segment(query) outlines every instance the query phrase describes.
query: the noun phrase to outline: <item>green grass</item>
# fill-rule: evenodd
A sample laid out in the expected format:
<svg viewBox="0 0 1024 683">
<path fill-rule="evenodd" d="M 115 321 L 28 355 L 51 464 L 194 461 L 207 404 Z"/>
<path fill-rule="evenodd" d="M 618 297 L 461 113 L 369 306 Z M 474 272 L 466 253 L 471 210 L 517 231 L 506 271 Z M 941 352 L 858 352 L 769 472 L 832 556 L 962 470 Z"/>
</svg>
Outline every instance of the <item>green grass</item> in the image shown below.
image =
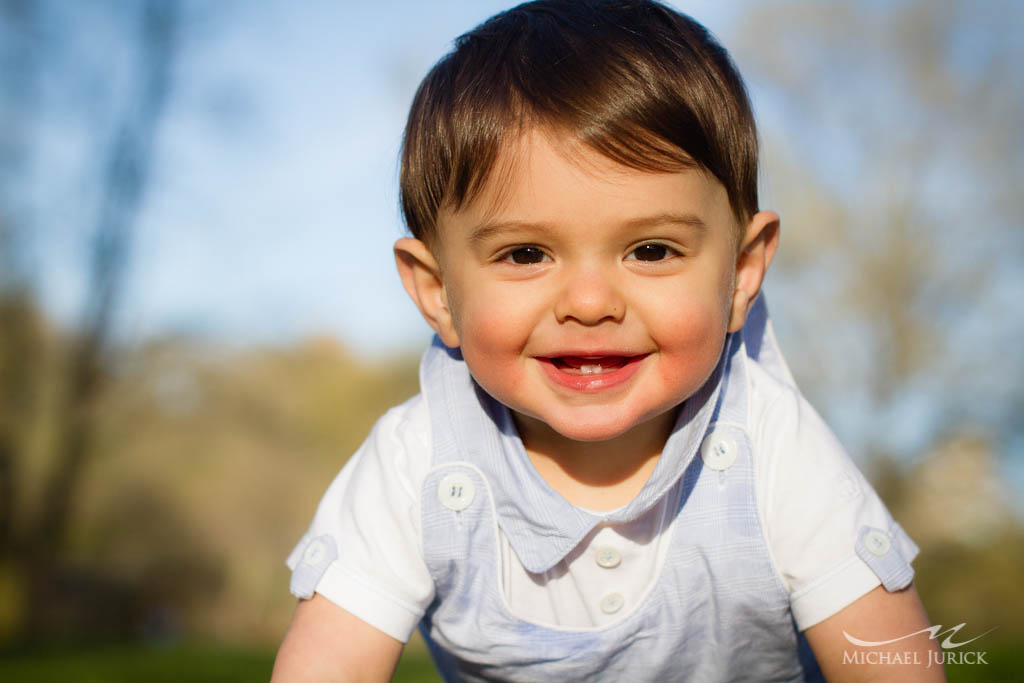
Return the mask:
<svg viewBox="0 0 1024 683">
<path fill-rule="evenodd" d="M 14 683 L 137 683 L 141 681 L 152 683 L 199 681 L 206 683 L 225 683 L 269 680 L 275 652 L 196 644 L 167 647 L 119 644 L 98 646 L 46 646 L 17 650 L 0 650 L 0 681 Z M 985 651 L 987 664 L 946 666 L 949 683 L 992 683 L 1024 680 L 1024 651 L 1018 642 L 995 641 L 977 649 Z M 430 658 L 421 647 L 412 647 L 403 655 L 393 680 L 401 683 L 432 683 L 439 680 Z"/>
<path fill-rule="evenodd" d="M 136 683 L 143 681 L 150 683 L 193 681 L 208 683 L 227 683 L 269 680 L 275 652 L 271 651 L 200 645 L 157 647 L 132 644 L 95 646 L 44 646 L 27 649 L 0 651 L 0 681 L 15 683 Z M 428 655 L 421 651 L 409 651 L 400 661 L 394 680 L 405 683 L 435 682 L 438 677 Z"/>
<path fill-rule="evenodd" d="M 208 646 L 151 647 L 129 644 L 114 645 L 57 647 L 44 646 L 0 654 L 0 680 L 22 683 L 73 681 L 80 683 L 126 683 L 140 681 L 156 683 L 178 681 L 198 681 L 223 682 L 268 680 L 272 668 L 274 653 Z"/>
<path fill-rule="evenodd" d="M 985 664 L 951 664 L 946 666 L 946 672 L 949 683 L 979 683 L 1018 682 L 1024 679 L 1024 648 L 1021 643 L 1007 640 L 992 640 L 986 643 L 987 638 L 960 649 L 965 650 L 976 650 L 985 652 Z"/>
</svg>

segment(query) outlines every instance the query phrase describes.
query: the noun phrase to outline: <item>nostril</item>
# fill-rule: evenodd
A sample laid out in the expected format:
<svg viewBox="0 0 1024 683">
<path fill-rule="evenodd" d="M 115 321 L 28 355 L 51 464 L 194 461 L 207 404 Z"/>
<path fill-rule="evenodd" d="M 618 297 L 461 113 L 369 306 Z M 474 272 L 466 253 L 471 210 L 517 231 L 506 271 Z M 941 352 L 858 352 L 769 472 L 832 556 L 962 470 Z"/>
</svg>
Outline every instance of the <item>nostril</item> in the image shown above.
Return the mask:
<svg viewBox="0 0 1024 683">
<path fill-rule="evenodd" d="M 618 321 L 623 318 L 626 308 L 625 303 L 614 289 L 604 281 L 596 282 L 576 282 L 565 290 L 555 306 L 555 316 L 561 322 L 573 321 L 588 326 L 608 321 Z"/>
</svg>

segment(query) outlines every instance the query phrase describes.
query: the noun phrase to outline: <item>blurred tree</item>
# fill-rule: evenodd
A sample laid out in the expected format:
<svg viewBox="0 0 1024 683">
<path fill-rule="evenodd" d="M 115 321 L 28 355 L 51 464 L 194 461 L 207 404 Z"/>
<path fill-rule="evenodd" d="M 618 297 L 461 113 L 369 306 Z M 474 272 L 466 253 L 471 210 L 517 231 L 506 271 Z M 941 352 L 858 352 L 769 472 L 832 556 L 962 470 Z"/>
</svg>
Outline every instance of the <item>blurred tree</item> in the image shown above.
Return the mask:
<svg viewBox="0 0 1024 683">
<path fill-rule="evenodd" d="M 106 159 L 100 209 L 93 237 L 88 294 L 78 337 L 72 347 L 68 361 L 66 394 L 60 406 L 57 443 L 58 458 L 43 496 L 40 517 L 35 530 L 36 536 L 58 541 L 64 537 L 74 488 L 89 450 L 90 428 L 89 407 L 98 391 L 102 375 L 102 365 L 109 341 L 111 322 L 122 283 L 122 275 L 130 250 L 132 233 L 147 183 L 151 152 L 170 82 L 170 69 L 177 20 L 175 4 L 164 0 L 153 0 L 144 6 L 142 15 L 139 64 L 141 87 L 134 104 L 125 115 Z"/>
<path fill-rule="evenodd" d="M 737 59 L 771 117 L 765 147 L 769 202 L 782 210 L 784 243 L 767 289 L 776 297 L 777 323 L 795 373 L 856 456 L 863 455 L 876 488 L 921 547 L 918 587 L 936 623 L 970 622 L 975 628 L 1000 627 L 994 638 L 1017 640 L 1024 631 L 1018 563 L 1024 532 L 1008 501 L 1005 473 L 1024 434 L 1024 348 L 1020 343 L 1024 311 L 1017 298 L 1024 289 L 1024 234 L 1017 205 L 1024 181 L 1024 92 L 1017 72 L 1024 61 L 1024 44 L 1017 38 L 1024 21 L 1024 5 L 1013 2 L 972 3 L 965 0 L 906 0 L 891 3 L 798 1 L 754 6 L 745 18 Z M 1003 456 L 1002 467 L 994 466 L 993 450 Z"/>
<path fill-rule="evenodd" d="M 36 393 L 47 357 L 33 301 L 32 269 L 23 249 L 31 221 L 24 204 L 8 193 L 2 195 L 0 233 L 3 243 L 4 278 L 0 278 L 0 376 L 3 388 L 0 411 L 0 559 L 19 566 L 17 570 L 27 584 L 28 609 L 26 627 L 30 634 L 42 635 L 52 627 L 45 617 L 55 612 L 46 606 L 61 597 L 55 586 L 75 498 L 92 445 L 95 423 L 94 406 L 101 391 L 110 344 L 110 331 L 122 284 L 122 274 L 130 252 L 132 234 L 147 185 L 153 145 L 169 88 L 178 19 L 176 2 L 152 0 L 137 5 L 139 21 L 134 76 L 138 85 L 118 123 L 114 137 L 105 151 L 99 186 L 100 202 L 92 232 L 86 297 L 78 326 L 60 361 L 59 397 L 49 424 L 53 435 L 48 445 L 52 452 L 37 501 L 16 501 L 15 495 L 32 489 L 23 482 L 31 449 L 26 434 L 38 405 Z M 12 76 L 3 91 L 5 116 L 0 139 L 0 172 L 8 179 L 26 171 L 33 128 L 40 109 L 34 94 L 37 67 L 60 47 L 61 36 L 47 35 L 54 25 L 53 6 L 8 0 L 0 6 L 4 36 L 11 38 L 2 57 Z M 124 9 L 120 6 L 107 8 L 111 20 Z M 63 74 L 66 85 L 74 82 L 77 74 Z M 78 10 L 83 13 L 98 11 L 91 7 Z"/>
<path fill-rule="evenodd" d="M 746 16 L 737 49 L 740 63 L 768 106 L 781 116 L 764 128 L 773 132 L 766 141 L 769 195 L 783 210 L 784 242 L 771 290 L 782 293 L 789 326 L 814 333 L 792 332 L 794 369 L 845 436 L 863 435 L 856 449 L 871 453 L 919 452 L 944 433 L 971 423 L 986 425 L 1004 443 L 1019 429 L 1024 387 L 1006 378 L 1024 376 L 1024 351 L 1016 340 L 1024 326 L 1024 309 L 1016 299 L 1024 280 L 1017 264 L 1024 253 L 1024 233 L 1016 206 L 1024 174 L 1024 93 L 1015 74 L 1024 57 L 1017 35 L 1024 22 L 1024 5 L 1011 2 L 972 3 L 965 0 L 910 0 L 894 3 L 796 1 L 753 6 Z"/>
</svg>

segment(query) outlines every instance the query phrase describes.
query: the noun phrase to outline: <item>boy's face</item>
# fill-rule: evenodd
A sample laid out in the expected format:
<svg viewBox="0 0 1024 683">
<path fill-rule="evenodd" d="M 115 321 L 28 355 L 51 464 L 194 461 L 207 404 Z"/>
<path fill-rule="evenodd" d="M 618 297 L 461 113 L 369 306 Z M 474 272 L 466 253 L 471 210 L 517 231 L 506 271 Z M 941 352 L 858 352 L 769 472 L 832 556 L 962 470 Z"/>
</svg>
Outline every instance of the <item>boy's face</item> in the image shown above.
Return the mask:
<svg viewBox="0 0 1024 683">
<path fill-rule="evenodd" d="M 703 385 L 720 357 L 727 331 L 741 327 L 748 303 L 760 286 L 760 276 L 737 297 L 737 263 L 744 282 L 751 280 L 743 269 L 752 231 L 762 234 L 765 222 L 777 227 L 775 214 L 758 214 L 744 233 L 738 229 L 723 185 L 704 172 L 653 173 L 628 169 L 579 144 L 567 149 L 550 136 L 534 131 L 523 137 L 478 199 L 458 212 L 441 212 L 438 226 L 437 263 L 420 269 L 424 286 L 412 295 L 447 345 L 459 346 L 473 376 L 486 391 L 517 414 L 519 428 L 548 426 L 564 437 L 579 441 L 613 439 L 656 417 L 665 416 Z M 413 276 L 402 268 L 403 239 L 396 248 L 407 289 Z M 426 271 L 436 268 L 437 287 L 430 289 Z M 430 253 L 416 242 L 420 261 L 432 261 Z M 770 227 L 770 250 L 774 248 L 775 227 Z"/>
</svg>

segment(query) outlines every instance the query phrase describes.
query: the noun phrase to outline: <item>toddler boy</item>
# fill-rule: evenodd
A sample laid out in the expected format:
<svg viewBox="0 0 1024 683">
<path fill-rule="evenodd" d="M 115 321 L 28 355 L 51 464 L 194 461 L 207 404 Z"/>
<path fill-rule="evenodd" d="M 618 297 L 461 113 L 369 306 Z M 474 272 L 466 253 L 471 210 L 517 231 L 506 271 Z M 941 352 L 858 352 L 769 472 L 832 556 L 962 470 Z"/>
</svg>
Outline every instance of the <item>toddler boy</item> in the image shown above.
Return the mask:
<svg viewBox="0 0 1024 683">
<path fill-rule="evenodd" d="M 276 680 L 387 680 L 412 630 L 419 626 L 446 680 L 661 681 L 801 680 L 826 674 L 831 678 L 940 676 L 922 667 L 882 672 L 842 661 L 853 647 L 842 631 L 871 642 L 897 638 L 929 625 L 912 585 L 915 548 L 796 388 L 772 334 L 759 287 L 778 243 L 779 218 L 757 207 L 757 135 L 744 87 L 725 50 L 696 22 L 652 1 L 541 0 L 501 13 L 463 37 L 423 80 L 412 105 L 402 153 L 401 202 L 412 237 L 399 240 L 394 250 L 403 285 L 437 335 L 421 364 L 421 394 L 388 412 L 330 486 L 306 535 L 288 558 L 299 606 L 274 668 Z M 897 645 L 925 653 L 932 645 L 923 635 Z"/>
</svg>

